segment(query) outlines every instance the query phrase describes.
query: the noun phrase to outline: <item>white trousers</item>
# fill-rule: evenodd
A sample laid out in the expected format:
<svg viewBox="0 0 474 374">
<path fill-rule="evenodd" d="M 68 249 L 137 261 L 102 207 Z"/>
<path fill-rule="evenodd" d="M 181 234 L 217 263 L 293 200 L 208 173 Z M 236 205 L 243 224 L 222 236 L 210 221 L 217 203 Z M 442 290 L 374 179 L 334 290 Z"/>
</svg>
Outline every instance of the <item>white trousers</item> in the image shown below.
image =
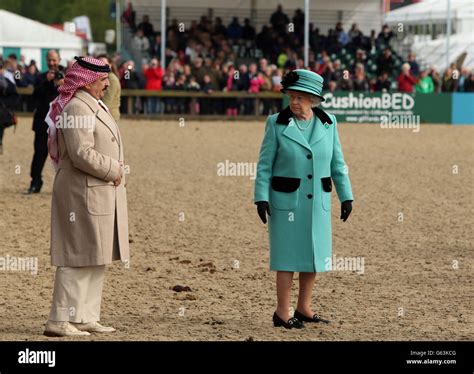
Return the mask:
<svg viewBox="0 0 474 374">
<path fill-rule="evenodd" d="M 82 267 L 57 267 L 54 288 L 52 305 L 49 320 L 54 321 L 65 321 L 81 323 L 95 322 L 100 321 L 100 314 L 103 286 L 105 271 L 105 265 L 100 266 Z"/>
</svg>

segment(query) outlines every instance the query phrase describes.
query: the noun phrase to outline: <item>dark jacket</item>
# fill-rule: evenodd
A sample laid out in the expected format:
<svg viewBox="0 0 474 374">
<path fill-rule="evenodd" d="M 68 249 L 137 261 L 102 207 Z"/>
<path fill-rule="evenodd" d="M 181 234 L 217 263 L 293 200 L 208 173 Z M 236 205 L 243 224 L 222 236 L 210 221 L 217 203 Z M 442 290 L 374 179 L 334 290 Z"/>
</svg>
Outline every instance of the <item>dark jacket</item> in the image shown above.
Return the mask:
<svg viewBox="0 0 474 374">
<path fill-rule="evenodd" d="M 5 127 L 12 125 L 13 121 L 12 115 L 12 111 L 15 110 L 19 102 L 19 96 L 16 89 L 16 85 L 11 82 L 0 74 L 0 126 Z"/>
<path fill-rule="evenodd" d="M 16 87 L 11 81 L 4 77 L 0 75 L 0 100 L 2 104 L 6 107 L 11 110 L 15 110 L 18 104 L 19 100 L 19 96 L 17 92 Z"/>
<path fill-rule="evenodd" d="M 34 87 L 33 98 L 35 102 L 35 109 L 33 121 L 33 130 L 42 132 L 47 131 L 48 127 L 45 121 L 45 118 L 49 110 L 49 104 L 59 95 L 58 88 L 54 85 L 54 80 L 48 81 L 46 77 L 47 73 L 46 71 L 38 76 Z M 61 65 L 59 70 L 64 72 L 64 69 Z"/>
</svg>

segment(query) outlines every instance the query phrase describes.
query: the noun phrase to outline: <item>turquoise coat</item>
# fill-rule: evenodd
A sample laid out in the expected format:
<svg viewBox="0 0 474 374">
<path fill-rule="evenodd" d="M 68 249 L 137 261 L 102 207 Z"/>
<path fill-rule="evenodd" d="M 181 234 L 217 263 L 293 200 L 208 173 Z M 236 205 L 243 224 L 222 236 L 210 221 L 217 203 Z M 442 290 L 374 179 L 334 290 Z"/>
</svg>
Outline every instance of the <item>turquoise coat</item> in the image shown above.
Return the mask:
<svg viewBox="0 0 474 374">
<path fill-rule="evenodd" d="M 267 118 L 264 137 L 260 152 L 255 183 L 254 201 L 269 201 L 271 215 L 268 219 L 270 248 L 270 270 L 301 272 L 323 272 L 331 269 L 332 250 L 331 205 L 332 178 L 340 201 L 353 200 L 351 185 L 338 134 L 336 117 L 318 108 L 312 108 L 316 117 L 315 128 L 308 143 L 295 124 L 291 110 L 287 107 L 279 113 L 271 115 Z"/>
</svg>

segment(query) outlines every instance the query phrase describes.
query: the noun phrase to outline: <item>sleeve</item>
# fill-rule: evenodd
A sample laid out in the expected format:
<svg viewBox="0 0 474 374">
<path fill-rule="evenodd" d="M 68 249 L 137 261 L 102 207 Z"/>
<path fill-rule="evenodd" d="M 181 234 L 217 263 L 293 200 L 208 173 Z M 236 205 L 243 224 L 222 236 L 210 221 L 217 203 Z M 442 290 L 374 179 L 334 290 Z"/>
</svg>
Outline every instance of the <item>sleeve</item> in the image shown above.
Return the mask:
<svg viewBox="0 0 474 374">
<path fill-rule="evenodd" d="M 334 136 L 333 153 L 331 163 L 331 176 L 334 182 L 340 203 L 347 200 L 353 200 L 353 197 L 350 179 L 349 180 L 348 168 L 345 162 L 339 137 L 338 132 L 337 121 L 334 115 L 332 115 L 333 120 L 334 124 Z"/>
<path fill-rule="evenodd" d="M 269 201 L 269 192 L 273 166 L 277 151 L 278 145 L 273 121 L 269 115 L 266 122 L 264 138 L 261 146 L 259 158 L 257 166 L 257 173 L 255 183 L 254 202 L 263 201 Z"/>
<path fill-rule="evenodd" d="M 80 170 L 97 178 L 107 181 L 115 181 L 119 177 L 121 170 L 121 166 L 119 161 L 111 157 L 98 152 L 94 148 L 94 132 L 85 126 L 68 126 L 61 128 L 62 133 L 65 141 L 66 148 L 74 166 Z M 76 121 L 77 110 L 72 106 L 67 107 L 67 114 L 74 116 Z"/>
</svg>

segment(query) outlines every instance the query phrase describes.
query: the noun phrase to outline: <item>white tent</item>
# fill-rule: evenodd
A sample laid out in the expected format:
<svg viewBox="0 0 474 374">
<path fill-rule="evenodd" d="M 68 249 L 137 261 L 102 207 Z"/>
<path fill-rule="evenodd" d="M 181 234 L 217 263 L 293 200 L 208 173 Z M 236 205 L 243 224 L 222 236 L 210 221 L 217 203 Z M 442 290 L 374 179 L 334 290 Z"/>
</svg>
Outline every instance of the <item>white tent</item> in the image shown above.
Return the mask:
<svg viewBox="0 0 474 374">
<path fill-rule="evenodd" d="M 399 53 L 404 55 L 409 51 L 415 52 L 420 63 L 433 66 L 440 70 L 444 70 L 451 63 L 456 61 L 462 54 L 467 53 L 463 66 L 469 68 L 474 68 L 474 58 L 472 54 L 474 43 L 474 0 L 427 0 L 386 13 L 385 22 L 397 30 L 396 34 L 399 44 Z M 450 16 L 448 20 L 448 8 Z"/>
<path fill-rule="evenodd" d="M 446 69 L 446 61 L 445 56 L 446 52 L 445 48 L 446 42 L 444 37 L 436 40 L 415 42 L 411 47 L 412 53 L 413 51 L 424 66 L 434 66 L 438 71 L 442 71 Z M 450 37 L 450 61 L 455 62 L 462 54 L 467 53 L 463 63 L 463 67 L 470 69 L 474 69 L 474 35 L 458 34 Z"/>
<path fill-rule="evenodd" d="M 45 52 L 52 48 L 59 50 L 63 62 L 72 58 L 76 55 L 81 55 L 84 51 L 85 43 L 83 39 L 73 34 L 62 31 L 41 23 L 4 10 L 0 10 L 0 53 L 5 54 L 5 51 L 17 50 L 21 55 L 25 56 L 27 63 L 32 59 L 36 61 L 40 70 L 44 69 L 43 63 Z"/>
<path fill-rule="evenodd" d="M 448 0 L 426 0 L 421 2 L 403 7 L 386 13 L 385 18 L 385 23 L 392 25 L 396 25 L 400 23 L 407 25 L 436 24 L 447 24 L 447 12 Z M 450 11 L 455 33 L 466 33 L 474 31 L 474 0 L 450 0 Z"/>
</svg>

